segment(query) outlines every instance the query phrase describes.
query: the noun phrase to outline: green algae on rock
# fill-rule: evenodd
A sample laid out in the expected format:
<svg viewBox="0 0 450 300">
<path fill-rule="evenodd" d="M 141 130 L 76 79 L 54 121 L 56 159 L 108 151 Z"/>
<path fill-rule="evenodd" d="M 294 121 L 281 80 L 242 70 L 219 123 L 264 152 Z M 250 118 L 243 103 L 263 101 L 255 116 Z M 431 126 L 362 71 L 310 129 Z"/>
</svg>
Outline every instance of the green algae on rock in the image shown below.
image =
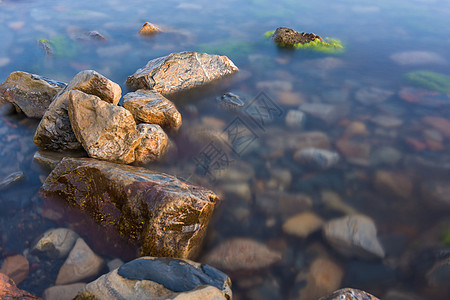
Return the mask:
<svg viewBox="0 0 450 300">
<path fill-rule="evenodd" d="M 295 30 L 283 27 L 279 27 L 274 31 L 269 31 L 264 34 L 264 38 L 272 38 L 275 43 L 279 46 L 289 48 L 310 50 L 319 52 L 330 53 L 340 53 L 344 51 L 344 48 L 341 41 L 336 39 L 327 38 L 323 39 L 323 38 L 313 33 L 300 33 L 295 31 Z"/>
<path fill-rule="evenodd" d="M 411 83 L 430 90 L 439 92 L 441 93 L 450 94 L 450 76 L 435 72 L 424 70 L 410 72 L 405 74 L 405 78 Z"/>
</svg>

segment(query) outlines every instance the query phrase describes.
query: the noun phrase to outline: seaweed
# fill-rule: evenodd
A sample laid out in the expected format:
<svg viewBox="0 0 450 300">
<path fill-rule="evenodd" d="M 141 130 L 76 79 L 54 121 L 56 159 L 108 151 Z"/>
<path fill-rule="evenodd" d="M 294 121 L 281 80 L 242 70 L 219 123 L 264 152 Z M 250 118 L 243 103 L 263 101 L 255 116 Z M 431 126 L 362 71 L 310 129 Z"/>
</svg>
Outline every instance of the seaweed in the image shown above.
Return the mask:
<svg viewBox="0 0 450 300">
<path fill-rule="evenodd" d="M 445 75 L 443 74 L 425 70 L 418 70 L 420 71 L 409 72 L 404 75 L 407 80 L 412 84 L 416 85 L 429 90 L 447 94 L 450 94 L 450 76 Z"/>
<path fill-rule="evenodd" d="M 37 40 L 48 56 L 49 55 L 55 55 L 56 57 L 71 58 L 75 57 L 78 53 L 81 47 L 72 41 L 67 37 L 63 35 L 58 35 L 53 38 L 49 40 L 44 38 Z"/>
<path fill-rule="evenodd" d="M 344 51 L 344 47 L 341 41 L 337 39 L 325 38 L 325 41 L 319 39 L 315 39 L 315 40 L 308 43 L 303 43 L 305 44 L 300 43 L 294 44 L 292 48 L 298 49 L 309 50 L 327 53 L 341 53 Z M 264 33 L 264 38 L 268 39 L 272 37 L 275 31 L 268 31 Z M 281 46 L 286 46 L 284 45 L 278 45 Z"/>
</svg>

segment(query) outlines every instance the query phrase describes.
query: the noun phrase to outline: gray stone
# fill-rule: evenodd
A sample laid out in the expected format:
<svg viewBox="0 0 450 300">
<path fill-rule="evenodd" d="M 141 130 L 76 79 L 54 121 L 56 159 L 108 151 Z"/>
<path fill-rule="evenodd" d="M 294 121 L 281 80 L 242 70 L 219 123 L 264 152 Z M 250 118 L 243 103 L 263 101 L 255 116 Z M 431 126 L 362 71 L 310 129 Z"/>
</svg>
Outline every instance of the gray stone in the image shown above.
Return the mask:
<svg viewBox="0 0 450 300">
<path fill-rule="evenodd" d="M 374 150 L 370 155 L 370 164 L 376 166 L 380 165 L 384 165 L 393 166 L 399 163 L 399 162 L 402 158 L 402 153 L 398 150 L 392 147 L 388 146 L 384 146 Z"/>
<path fill-rule="evenodd" d="M 54 259 L 63 258 L 67 256 L 69 252 L 73 247 L 75 243 L 79 236 L 76 232 L 66 228 L 57 228 L 55 229 L 51 229 L 47 231 L 43 234 L 32 248 L 32 253 L 43 254 L 50 258 Z"/>
<path fill-rule="evenodd" d="M 384 251 L 380 243 L 377 238 L 377 231 L 374 222 L 369 217 L 362 215 L 351 215 L 344 217 L 334 219 L 326 223 L 323 228 L 323 233 L 325 238 L 332 247 L 338 252 L 347 257 L 357 257 L 366 259 L 375 258 L 384 258 Z"/>
<path fill-rule="evenodd" d="M 379 104 L 389 99 L 394 93 L 391 91 L 374 87 L 370 87 L 366 88 L 363 88 L 357 91 L 355 95 L 356 100 L 361 103 L 365 105 Z"/>
<path fill-rule="evenodd" d="M 58 285 L 47 288 L 44 292 L 42 296 L 44 300 L 71 300 L 75 298 L 79 292 L 81 292 L 86 285 L 85 283 L 72 283 L 74 284 L 62 285 Z"/>
<path fill-rule="evenodd" d="M 107 268 L 108 266 L 109 271 L 112 271 L 118 268 L 124 264 L 124 263 L 120 258 L 116 258 L 112 260 L 107 263 Z"/>
<path fill-rule="evenodd" d="M 301 130 L 305 122 L 305 113 L 299 110 L 289 110 L 286 116 L 285 121 L 286 125 L 290 128 L 293 129 Z"/>
<path fill-rule="evenodd" d="M 68 113 L 69 95 L 70 91 L 75 90 L 79 90 L 85 93 L 97 96 L 101 99 L 110 103 L 117 104 L 121 96 L 121 90 L 118 85 L 100 74 L 92 70 L 86 70 L 78 73 L 68 84 L 66 88 L 58 93 L 42 118 L 38 126 L 33 140 L 36 145 L 42 149 L 57 151 L 72 150 L 78 150 L 82 148 L 75 135 L 72 130 Z"/>
<path fill-rule="evenodd" d="M 78 238 L 74 246 L 70 252 L 68 257 L 59 271 L 56 280 L 56 285 L 66 284 L 70 283 L 79 282 L 83 280 L 91 278 L 99 274 L 104 264 L 104 260 L 93 252 L 90 248 L 85 242 L 82 238 Z"/>
<path fill-rule="evenodd" d="M 177 129 L 181 126 L 182 122 L 181 115 L 172 102 L 157 92 L 148 90 L 138 90 L 134 92 L 127 93 L 123 98 L 123 106 L 131 112 L 136 121 L 152 124 L 156 124 L 162 127 L 169 127 Z"/>
<path fill-rule="evenodd" d="M 68 112 L 73 131 L 77 139 L 82 145 L 90 157 L 105 160 L 126 164 L 131 163 L 135 160 L 135 150 L 141 141 L 142 137 L 139 131 L 137 130 L 135 121 L 131 113 L 123 107 L 108 103 L 93 95 L 89 95 L 80 91 L 75 90 L 70 92 L 68 110 Z"/>
<path fill-rule="evenodd" d="M 77 151 L 57 152 L 41 150 L 38 150 L 34 155 L 32 160 L 38 163 L 42 166 L 48 169 L 52 169 L 65 157 L 74 157 L 78 158 L 83 157 L 87 157 L 87 153 L 84 151 Z"/>
<path fill-rule="evenodd" d="M 154 90 L 165 96 L 188 90 L 193 88 L 200 87 L 206 84 L 238 71 L 238 68 L 226 56 L 212 55 L 204 53 L 192 52 L 183 52 L 179 53 L 173 53 L 167 56 L 157 58 L 150 61 L 142 68 L 137 70 L 135 74 L 129 76 L 126 82 L 131 89 L 147 89 Z"/>
<path fill-rule="evenodd" d="M 135 150 L 135 162 L 138 164 L 147 164 L 153 161 L 160 160 L 165 153 L 167 148 L 168 142 L 168 136 L 159 125 L 153 124 L 139 124 L 137 128 L 142 138 L 139 144 Z"/>
<path fill-rule="evenodd" d="M 0 98 L 13 104 L 18 112 L 22 112 L 28 117 L 37 118 L 41 118 L 57 93 L 67 85 L 61 82 L 55 81 L 41 76 L 20 71 L 17 71 L 10 74 L 6 80 L 0 85 Z"/>
<path fill-rule="evenodd" d="M 7 188 L 12 185 L 21 180 L 25 177 L 24 173 L 22 171 L 18 171 L 8 175 L 1 179 L 0 180 L 0 190 L 6 189 Z"/>
<path fill-rule="evenodd" d="M 338 153 L 333 151 L 321 149 L 313 148 L 305 148 L 294 153 L 294 160 L 299 163 L 303 165 L 308 166 L 319 169 L 328 169 L 336 165 L 339 161 L 340 157 Z"/>
<path fill-rule="evenodd" d="M 231 281 L 227 275 L 207 265 L 203 265 L 189 260 L 182 259 L 146 257 L 141 257 L 123 265 L 119 268 L 107 274 L 88 284 L 82 292 L 75 298 L 76 300 L 91 299 L 109 299 L 111 300 L 132 299 L 231 299 L 232 298 L 231 287 Z"/>
<path fill-rule="evenodd" d="M 349 299 L 368 300 L 379 300 L 379 299 L 372 295 L 365 292 L 364 291 L 350 288 L 344 288 L 333 292 L 333 293 L 325 297 L 320 298 L 319 300 L 341 300 L 345 299 L 345 300 Z"/>
<path fill-rule="evenodd" d="M 306 114 L 319 119 L 327 124 L 331 124 L 337 121 L 344 115 L 344 111 L 343 111 L 336 105 L 321 103 L 304 103 L 299 106 L 299 110 L 303 111 Z"/>
</svg>

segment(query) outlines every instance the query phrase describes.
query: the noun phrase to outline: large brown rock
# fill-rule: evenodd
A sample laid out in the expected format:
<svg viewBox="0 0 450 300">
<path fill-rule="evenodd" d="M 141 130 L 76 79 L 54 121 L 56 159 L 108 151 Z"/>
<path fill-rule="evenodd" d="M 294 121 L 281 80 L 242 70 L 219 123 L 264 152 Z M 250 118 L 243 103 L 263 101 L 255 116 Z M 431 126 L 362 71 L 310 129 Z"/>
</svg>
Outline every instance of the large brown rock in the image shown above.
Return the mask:
<svg viewBox="0 0 450 300">
<path fill-rule="evenodd" d="M 0 299 L 12 299 L 29 300 L 35 299 L 37 300 L 42 298 L 40 298 L 35 296 L 25 291 L 18 288 L 17 287 L 13 280 L 8 277 L 7 275 L 0 273 Z"/>
<path fill-rule="evenodd" d="M 36 145 L 43 149 L 56 151 L 73 150 L 77 150 L 82 148 L 75 135 L 72 130 L 68 114 L 69 94 L 71 90 L 79 90 L 88 94 L 94 95 L 107 102 L 117 104 L 121 96 L 121 90 L 119 86 L 102 75 L 92 70 L 86 70 L 80 72 L 71 80 L 66 88 L 58 93 L 53 101 L 45 113 L 37 129 L 33 140 Z"/>
<path fill-rule="evenodd" d="M 41 76 L 20 71 L 16 71 L 11 73 L 5 81 L 0 86 L 0 98 L 13 104 L 18 112 L 22 111 L 28 117 L 37 118 L 41 118 L 57 93 L 67 85 L 61 82 L 55 81 Z"/>
<path fill-rule="evenodd" d="M 99 224 L 114 229 L 140 247 L 140 255 L 149 255 L 171 257 L 192 258 L 196 256 L 201 248 L 202 241 L 210 218 L 218 198 L 214 193 L 206 189 L 188 184 L 172 176 L 142 168 L 128 166 L 90 159 L 64 158 L 52 172 L 46 180 L 41 189 L 41 196 L 45 198 L 66 201 L 90 214 Z"/>
<path fill-rule="evenodd" d="M 73 131 L 77 139 L 82 145 L 90 157 L 105 160 L 121 163 L 132 163 L 135 159 L 135 150 L 142 138 L 140 132 L 137 130 L 135 121 L 131 113 L 123 107 L 108 103 L 93 95 L 89 95 L 80 91 L 75 90 L 70 92 L 69 99 L 68 112 Z"/>
<path fill-rule="evenodd" d="M 153 124 L 156 124 L 165 127 L 179 128 L 182 123 L 181 115 L 172 102 L 157 92 L 148 90 L 138 90 L 135 92 L 127 93 L 123 98 L 123 106 L 132 113 L 136 121 Z"/>
<path fill-rule="evenodd" d="M 179 53 L 173 53 L 167 56 L 157 58 L 150 61 L 142 68 L 137 70 L 133 75 L 129 76 L 126 82 L 129 88 L 136 90 L 143 89 L 155 90 L 165 96 L 201 86 L 238 71 L 238 69 L 230 59 L 225 56 L 213 55 L 195 52 L 183 52 Z"/>
</svg>

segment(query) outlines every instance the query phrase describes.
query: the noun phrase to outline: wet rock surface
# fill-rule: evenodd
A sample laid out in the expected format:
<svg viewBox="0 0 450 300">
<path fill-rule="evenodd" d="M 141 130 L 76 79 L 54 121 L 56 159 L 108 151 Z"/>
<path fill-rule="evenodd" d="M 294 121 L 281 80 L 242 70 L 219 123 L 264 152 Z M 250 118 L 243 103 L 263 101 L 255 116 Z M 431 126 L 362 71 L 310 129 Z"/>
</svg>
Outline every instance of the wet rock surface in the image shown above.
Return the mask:
<svg viewBox="0 0 450 300">
<path fill-rule="evenodd" d="M 141 257 L 125 264 L 113 271 L 88 284 L 75 299 L 138 299 L 142 298 L 157 299 L 231 299 L 231 282 L 227 275 L 216 269 L 207 265 L 203 265 L 189 260 L 167 258 Z M 203 289 L 211 287 L 215 287 L 207 292 Z"/>
<path fill-rule="evenodd" d="M 75 243 L 79 236 L 76 232 L 66 228 L 57 228 L 55 229 L 51 229 L 45 232 L 38 240 L 31 250 L 34 253 L 40 255 L 44 255 L 50 258 L 63 258 L 67 256 L 69 252 L 73 247 Z"/>
<path fill-rule="evenodd" d="M 131 163 L 135 160 L 135 150 L 142 138 L 136 127 L 135 121 L 131 113 L 123 107 L 108 103 L 93 95 L 89 95 L 79 91 L 71 91 L 69 97 L 68 112 L 73 131 L 78 140 L 83 146 L 90 157 L 105 160 L 126 164 Z"/>
<path fill-rule="evenodd" d="M 23 112 L 27 117 L 36 118 L 41 118 L 57 93 L 64 88 L 65 88 L 66 84 L 41 76 L 20 71 L 17 71 L 10 74 L 6 80 L 0 85 L 0 98 L 13 104 L 18 112 Z"/>
<path fill-rule="evenodd" d="M 318 169 L 322 169 L 323 170 L 328 169 L 336 165 L 339 161 L 339 154 L 335 152 L 328 150 L 313 148 L 305 148 L 296 152 L 294 155 L 294 160 L 299 163 L 303 165 Z"/>
<path fill-rule="evenodd" d="M 36 131 L 33 141 L 39 148 L 53 151 L 76 150 L 81 149 L 81 146 L 72 130 L 68 113 L 69 95 L 72 90 L 78 90 L 91 95 L 94 95 L 107 102 L 117 104 L 121 96 L 121 90 L 119 86 L 102 75 L 92 70 L 87 70 L 79 73 L 71 80 L 65 88 L 56 95 L 53 101 L 45 113 Z"/>
<path fill-rule="evenodd" d="M 139 90 L 126 94 L 123 98 L 123 107 L 130 111 L 137 122 L 141 122 L 160 125 L 162 127 L 179 128 L 182 123 L 181 115 L 173 103 L 162 95 L 154 91 L 148 90 Z"/>
<path fill-rule="evenodd" d="M 153 124 L 140 124 L 136 127 L 142 137 L 139 144 L 135 150 L 135 162 L 138 164 L 147 164 L 154 161 L 160 160 L 167 151 L 167 146 L 169 142 L 168 136 L 159 125 Z"/>
<path fill-rule="evenodd" d="M 174 256 L 188 258 L 198 255 L 207 226 L 215 205 L 218 200 L 217 196 L 211 191 L 185 183 L 172 176 L 140 168 L 99 161 L 92 159 L 81 159 L 65 158 L 52 172 L 46 180 L 41 190 L 41 195 L 48 198 L 67 202 L 84 210 L 94 218 L 101 226 L 111 227 L 138 245 L 142 255 Z"/>
<path fill-rule="evenodd" d="M 25 291 L 18 288 L 17 287 L 13 280 L 6 275 L 1 273 L 0 274 L 0 297 L 3 299 L 12 299 L 31 300 L 35 299 L 37 300 L 42 298 L 40 298 L 35 296 Z"/>
<path fill-rule="evenodd" d="M 317 39 L 324 41 L 321 37 L 313 33 L 306 33 L 304 32 L 300 33 L 292 29 L 284 27 L 278 27 L 275 31 L 272 37 L 275 43 L 281 46 L 291 47 L 299 43 L 303 44 L 311 42 Z"/>
<path fill-rule="evenodd" d="M 379 299 L 372 295 L 368 293 L 361 290 L 349 288 L 344 288 L 336 291 L 327 296 L 321 298 L 318 300 L 379 300 Z"/>
<path fill-rule="evenodd" d="M 135 74 L 129 76 L 126 82 L 131 89 L 147 89 L 156 91 L 166 96 L 201 86 L 231 74 L 239 70 L 234 63 L 225 56 L 213 55 L 195 52 L 182 52 L 180 53 L 173 53 L 167 56 L 157 58 L 150 61 L 142 68 L 137 70 Z"/>
</svg>

